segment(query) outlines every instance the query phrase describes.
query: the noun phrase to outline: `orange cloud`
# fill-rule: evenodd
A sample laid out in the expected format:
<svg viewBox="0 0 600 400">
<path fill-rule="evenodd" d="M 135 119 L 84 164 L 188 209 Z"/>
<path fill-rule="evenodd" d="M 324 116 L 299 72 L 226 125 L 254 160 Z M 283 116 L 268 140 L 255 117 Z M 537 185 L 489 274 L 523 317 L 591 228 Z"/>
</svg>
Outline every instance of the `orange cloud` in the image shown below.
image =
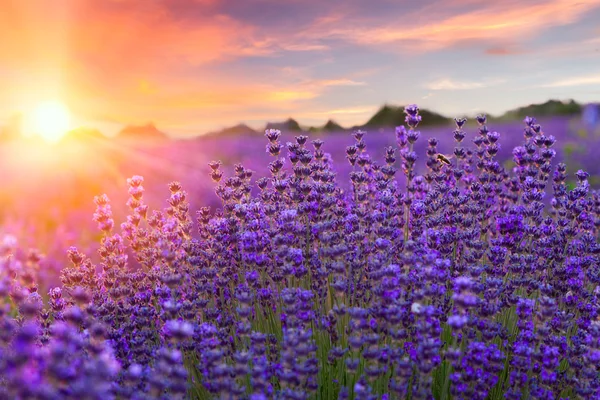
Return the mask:
<svg viewBox="0 0 600 400">
<path fill-rule="evenodd" d="M 0 0 L 0 37 L 15 39 L 0 41 L 0 65 L 10 71 L 22 71 L 20 79 L 0 79 L 4 92 L 18 94 L 20 107 L 27 107 L 44 97 L 59 97 L 67 101 L 75 113 L 83 116 L 127 123 L 133 121 L 174 119 L 192 109 L 238 111 L 246 108 L 277 104 L 280 109 L 317 97 L 326 87 L 363 84 L 349 79 L 334 79 L 326 81 L 302 81 L 294 84 L 271 75 L 266 82 L 252 82 L 243 76 L 215 78 L 214 65 L 249 56 L 268 56 L 279 50 L 298 51 L 323 51 L 329 48 L 314 40 L 292 40 L 219 12 L 219 0 L 194 0 L 194 15 L 173 11 L 178 6 L 189 8 L 190 2 L 170 0 L 140 2 L 132 0 L 68 0 L 53 2 L 42 0 Z"/>
<path fill-rule="evenodd" d="M 138 86 L 139 92 L 143 94 L 153 94 L 157 92 L 157 89 L 155 85 L 144 79 L 143 79 L 139 81 Z"/>
<path fill-rule="evenodd" d="M 109 96 L 93 96 L 97 86 L 80 84 L 72 96 L 73 103 L 79 98 L 89 99 L 85 103 L 79 102 L 80 113 L 86 110 L 95 110 L 90 116 L 108 118 L 113 121 L 128 122 L 128 116 L 142 122 L 151 118 L 161 124 L 165 118 L 175 122 L 175 116 L 185 116 L 195 109 L 198 114 L 210 110 L 209 118 L 215 118 L 219 112 L 231 118 L 249 109 L 271 108 L 301 112 L 307 101 L 315 99 L 332 88 L 344 86 L 365 86 L 366 82 L 353 79 L 354 75 L 369 75 L 361 72 L 343 77 L 328 79 L 319 79 L 309 78 L 310 71 L 301 68 L 286 67 L 282 68 L 270 68 L 264 72 L 270 78 L 268 83 L 246 79 L 243 75 L 239 76 L 232 76 L 227 79 L 181 77 L 176 76 L 166 77 L 157 76 L 157 80 L 142 78 L 135 79 L 130 85 L 104 90 L 113 93 Z"/>
<path fill-rule="evenodd" d="M 95 97 L 90 93 L 73 97 L 86 99 L 79 103 L 79 111 L 90 119 L 108 121 L 124 124 L 153 121 L 160 127 L 199 127 L 201 132 L 223 124 L 227 125 L 233 121 L 255 118 L 258 113 L 268 109 L 272 110 L 271 118 L 278 113 L 290 113 L 303 110 L 305 102 L 320 96 L 320 88 L 303 85 L 268 85 L 249 82 L 237 84 L 237 82 L 225 83 L 219 80 L 212 83 L 200 83 L 189 80 L 183 80 L 172 85 L 149 86 L 154 90 L 139 96 L 140 87 L 134 86 L 117 96 L 103 98 Z"/>
<path fill-rule="evenodd" d="M 201 65 L 241 55 L 261 54 L 268 51 L 262 47 L 255 28 L 225 15 L 209 14 L 189 20 L 178 19 L 170 14 L 163 2 L 145 2 L 143 8 L 137 5 L 116 10 L 112 9 L 100 9 L 95 1 L 78 10 L 72 35 L 71 48 L 75 58 L 94 62 L 97 68 L 115 68 L 154 71 L 158 68 L 170 67 L 175 69 L 179 65 Z"/>
<path fill-rule="evenodd" d="M 216 82 L 206 85 L 209 77 L 200 75 L 187 90 L 198 94 L 185 101 L 176 98 L 175 105 L 169 103 L 177 91 L 166 87 L 173 83 L 181 89 L 181 76 L 190 68 L 197 68 L 247 55 L 268 54 L 271 50 L 265 47 L 255 27 L 213 11 L 216 0 L 195 1 L 197 7 L 206 7 L 206 11 L 191 19 L 173 13 L 170 8 L 175 1 L 155 1 L 109 0 L 100 2 L 89 0 L 68 0 L 53 2 L 42 0 L 0 0 L 0 37 L 11 40 L 0 40 L 0 64 L 8 73 L 0 73 L 0 83 L 3 87 L 2 97 L 10 96 L 14 107 L 28 107 L 46 97 L 58 97 L 67 101 L 75 112 L 88 116 L 104 116 L 124 122 L 162 111 L 153 109 L 158 105 L 170 109 L 188 104 L 206 107 L 212 104 L 233 104 L 239 97 L 255 99 L 263 95 L 265 90 L 245 89 L 220 91 Z"/>
<path fill-rule="evenodd" d="M 287 101 L 304 100 L 311 99 L 317 97 L 316 93 L 309 91 L 276 91 L 269 94 L 269 99 L 275 101 Z"/>
</svg>

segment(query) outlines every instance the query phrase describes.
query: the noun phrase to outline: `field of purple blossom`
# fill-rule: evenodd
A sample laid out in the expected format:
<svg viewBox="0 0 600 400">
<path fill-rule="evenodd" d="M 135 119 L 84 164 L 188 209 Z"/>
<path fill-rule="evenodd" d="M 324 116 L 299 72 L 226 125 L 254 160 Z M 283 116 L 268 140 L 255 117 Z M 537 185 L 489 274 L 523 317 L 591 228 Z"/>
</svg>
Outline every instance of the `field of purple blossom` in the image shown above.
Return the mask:
<svg viewBox="0 0 600 400">
<path fill-rule="evenodd" d="M 103 158 L 88 154 L 78 167 L 46 189 L 47 200 L 36 204 L 33 172 L 21 171 L 2 194 L 24 189 L 23 195 L 0 199 L 14 213 L 5 217 L 2 232 L 20 231 L 0 241 L 0 399 L 563 399 L 600 399 L 600 193 L 593 190 L 600 173 L 593 149 L 600 137 L 564 119 L 537 120 L 527 117 L 522 125 L 487 126 L 485 116 L 478 116 L 473 126 L 458 118 L 455 128 L 418 131 L 418 106 L 406 107 L 406 126 L 390 131 L 328 135 L 316 139 L 267 130 L 264 137 L 208 138 L 129 148 L 101 141 Z M 27 250 L 42 236 L 46 253 L 64 252 L 69 262 L 52 265 L 37 252 Z M 122 183 L 107 185 L 107 153 L 112 177 L 130 176 Z M 161 204 L 161 185 L 166 180 L 176 180 L 168 185 L 166 209 Z M 85 199 L 91 190 L 98 194 L 90 211 Z M 97 234 L 88 234 L 92 218 Z M 33 216 L 22 225 L 19 215 Z"/>
</svg>

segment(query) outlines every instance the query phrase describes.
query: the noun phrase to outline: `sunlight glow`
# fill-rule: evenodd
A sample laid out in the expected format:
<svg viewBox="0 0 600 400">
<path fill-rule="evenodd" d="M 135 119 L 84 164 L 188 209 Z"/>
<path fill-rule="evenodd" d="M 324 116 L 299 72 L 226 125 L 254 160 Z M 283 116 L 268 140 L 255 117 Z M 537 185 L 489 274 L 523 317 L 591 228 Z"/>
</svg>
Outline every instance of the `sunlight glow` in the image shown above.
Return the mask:
<svg viewBox="0 0 600 400">
<path fill-rule="evenodd" d="M 58 101 L 48 101 L 38 104 L 26 118 L 27 129 L 32 134 L 38 135 L 50 142 L 57 142 L 66 134 L 70 127 L 71 121 L 70 113 L 67 107 L 62 103 Z"/>
</svg>

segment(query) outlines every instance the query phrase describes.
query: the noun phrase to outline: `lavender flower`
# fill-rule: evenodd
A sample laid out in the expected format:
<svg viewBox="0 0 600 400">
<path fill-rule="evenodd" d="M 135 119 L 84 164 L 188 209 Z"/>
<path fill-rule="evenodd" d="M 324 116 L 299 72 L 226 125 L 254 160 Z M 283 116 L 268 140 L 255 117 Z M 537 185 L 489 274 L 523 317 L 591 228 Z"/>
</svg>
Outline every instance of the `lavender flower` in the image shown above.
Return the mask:
<svg viewBox="0 0 600 400">
<path fill-rule="evenodd" d="M 382 149 L 382 161 L 372 155 L 370 138 L 364 131 L 355 131 L 342 151 L 352 170 L 344 187 L 323 142 L 301 135 L 289 140 L 278 130 L 266 130 L 267 152 L 274 157 L 263 170 L 269 175 L 253 181 L 257 173 L 239 163 L 228 169 L 214 160 L 207 167 L 221 205 L 202 205 L 177 182 L 170 183 L 165 209 L 149 210 L 141 175 L 127 179 L 128 214 L 119 226 L 107 196 L 97 196 L 94 217 L 102 234 L 97 256 L 70 247 L 59 287 L 43 288 L 46 298 L 38 294 L 40 254 L 18 252 L 18 244 L 8 239 L 0 248 L 0 398 L 196 399 L 201 398 L 304 399 L 316 397 L 350 399 L 461 398 L 599 398 L 600 329 L 597 322 L 600 302 L 599 243 L 600 195 L 592 189 L 593 175 L 583 170 L 568 172 L 565 164 L 554 165 L 556 138 L 546 134 L 534 118 L 525 118 L 524 142 L 512 151 L 514 165 L 507 170 L 502 148 L 505 136 L 488 127 L 485 115 L 476 117 L 479 127 L 471 141 L 464 117 L 455 119 L 454 149 L 446 149 L 447 142 L 430 137 L 421 156 L 417 127 L 423 119 L 416 104 L 405 107 L 405 126 L 395 130 L 398 153 L 390 145 Z M 189 212 L 196 209 L 196 230 Z"/>
</svg>

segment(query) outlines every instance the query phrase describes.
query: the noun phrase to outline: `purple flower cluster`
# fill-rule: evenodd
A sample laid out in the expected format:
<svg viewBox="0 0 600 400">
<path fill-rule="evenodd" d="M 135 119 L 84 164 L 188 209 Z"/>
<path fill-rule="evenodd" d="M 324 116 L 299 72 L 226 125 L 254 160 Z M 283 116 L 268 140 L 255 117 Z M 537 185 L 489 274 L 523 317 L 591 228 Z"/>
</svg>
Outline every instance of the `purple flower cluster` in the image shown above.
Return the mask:
<svg viewBox="0 0 600 400">
<path fill-rule="evenodd" d="M 46 296 L 37 293 L 36 272 L 40 257 L 34 253 L 23 259 L 14 256 L 14 243 L 7 241 L 0 249 L 0 398 L 29 399 L 364 399 L 517 399 L 600 398 L 600 243 L 600 193 L 591 190 L 586 171 L 576 171 L 577 185 L 568 189 L 566 164 L 553 165 L 555 137 L 547 136 L 534 118 L 525 118 L 524 143 L 513 150 L 513 165 L 498 159 L 500 134 L 488 128 L 485 115 L 477 116 L 478 128 L 471 139 L 463 119 L 455 119 L 454 150 L 441 152 L 437 138 L 428 139 L 424 160 L 426 173 L 417 175 L 419 156 L 412 147 L 420 140 L 418 106 L 406 106 L 406 127 L 396 128 L 397 148 L 387 147 L 381 163 L 369 157 L 363 131 L 353 132 L 354 143 L 346 148 L 350 185 L 344 191 L 322 140 L 299 136 L 284 145 L 278 130 L 267 130 L 270 176 L 253 180 L 253 171 L 239 164 L 228 177 L 217 160 L 208 165 L 221 204 L 220 208 L 199 207 L 195 224 L 190 215 L 191 199 L 178 182 L 169 184 L 170 195 L 165 210 L 150 210 L 144 202 L 143 177 L 129 178 L 129 215 L 117 230 L 107 196 L 97 197 L 94 218 L 103 234 L 97 265 L 74 247 L 67 252 L 72 265 L 62 270 L 62 288 L 52 288 Z M 396 182 L 397 160 L 406 185 Z"/>
</svg>

